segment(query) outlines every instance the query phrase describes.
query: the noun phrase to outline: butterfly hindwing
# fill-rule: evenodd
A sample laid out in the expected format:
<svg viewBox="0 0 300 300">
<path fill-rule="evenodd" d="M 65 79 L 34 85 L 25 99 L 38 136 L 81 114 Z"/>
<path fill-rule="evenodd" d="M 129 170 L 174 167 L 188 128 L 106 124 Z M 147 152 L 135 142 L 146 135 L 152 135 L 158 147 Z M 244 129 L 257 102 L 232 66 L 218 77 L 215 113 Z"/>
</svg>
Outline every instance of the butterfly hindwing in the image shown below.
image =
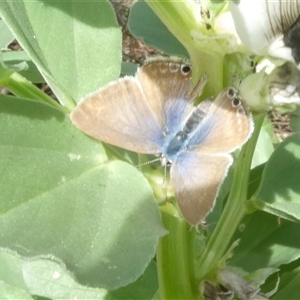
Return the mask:
<svg viewBox="0 0 300 300">
<path fill-rule="evenodd" d="M 195 225 L 201 221 L 213 207 L 220 186 L 224 179 L 233 160 L 230 153 L 247 141 L 253 129 L 252 121 L 241 99 L 232 87 L 222 92 L 211 105 L 207 104 L 206 109 L 207 114 L 203 117 L 201 109 L 197 107 L 194 114 L 187 122 L 186 127 L 193 130 L 185 130 L 190 133 L 190 137 L 173 162 L 171 168 L 171 179 L 172 183 L 178 203 L 183 215 L 190 224 Z"/>
<path fill-rule="evenodd" d="M 243 100 L 239 97 L 237 93 L 232 87 L 223 91 L 212 104 L 206 116 L 191 138 L 188 146 L 191 148 L 198 148 L 194 151 L 199 151 L 204 154 L 207 153 L 211 154 L 230 153 L 232 152 L 246 142 L 253 130 L 253 123 L 250 115 L 244 105 Z"/>
<path fill-rule="evenodd" d="M 214 204 L 219 188 L 227 173 L 229 167 L 232 163 L 232 158 L 229 154 L 217 155 L 203 155 L 197 152 L 182 152 L 173 163 L 171 167 L 171 181 L 179 207 L 184 217 L 190 224 L 195 225 L 201 222 L 212 208 Z"/>
</svg>

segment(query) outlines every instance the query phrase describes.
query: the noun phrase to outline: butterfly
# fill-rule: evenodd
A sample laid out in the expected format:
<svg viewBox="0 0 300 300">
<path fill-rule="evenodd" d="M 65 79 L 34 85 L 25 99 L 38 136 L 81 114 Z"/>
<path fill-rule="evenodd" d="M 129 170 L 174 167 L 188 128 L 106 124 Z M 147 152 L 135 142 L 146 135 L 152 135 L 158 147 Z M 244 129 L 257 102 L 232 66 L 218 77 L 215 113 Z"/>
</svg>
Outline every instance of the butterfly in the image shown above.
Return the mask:
<svg viewBox="0 0 300 300">
<path fill-rule="evenodd" d="M 185 219 L 192 225 L 198 225 L 213 207 L 219 188 L 225 177 L 233 159 L 230 153 L 243 145 L 251 135 L 253 128 L 251 116 L 237 91 L 233 88 L 226 89 L 219 94 L 215 101 L 206 100 L 195 106 L 194 101 L 199 95 L 206 81 L 204 75 L 199 81 L 197 85 L 193 87 L 191 66 L 185 60 L 165 59 L 149 60 L 139 68 L 135 76 L 127 76 L 108 85 L 83 99 L 72 112 L 70 116 L 73 123 L 85 133 L 104 142 L 138 153 L 160 155 L 163 161 L 170 164 L 170 180 L 180 209 Z"/>
</svg>

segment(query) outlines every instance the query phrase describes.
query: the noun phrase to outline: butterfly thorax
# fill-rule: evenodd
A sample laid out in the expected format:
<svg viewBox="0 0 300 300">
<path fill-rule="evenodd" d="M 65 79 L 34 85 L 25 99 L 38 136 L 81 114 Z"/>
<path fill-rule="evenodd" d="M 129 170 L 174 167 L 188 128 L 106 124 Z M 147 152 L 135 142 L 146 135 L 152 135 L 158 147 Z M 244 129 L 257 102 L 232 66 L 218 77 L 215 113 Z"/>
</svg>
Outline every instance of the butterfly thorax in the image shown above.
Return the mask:
<svg viewBox="0 0 300 300">
<path fill-rule="evenodd" d="M 188 138 L 188 134 L 186 132 L 182 131 L 180 131 L 171 139 L 167 147 L 165 155 L 168 159 L 169 157 L 171 162 L 172 160 L 172 158 L 177 155 L 184 146 Z"/>
<path fill-rule="evenodd" d="M 182 130 L 178 131 L 174 136 L 174 137 L 170 139 L 167 145 L 165 153 L 164 152 L 165 157 L 169 159 L 169 161 L 172 161 L 174 157 L 176 157 L 180 151 L 184 150 L 184 152 L 187 148 L 186 144 L 187 144 L 190 138 L 196 130 L 199 125 L 202 121 L 205 116 L 206 113 L 204 112 L 200 106 L 198 106 L 194 108 L 192 112 L 184 123 Z"/>
</svg>

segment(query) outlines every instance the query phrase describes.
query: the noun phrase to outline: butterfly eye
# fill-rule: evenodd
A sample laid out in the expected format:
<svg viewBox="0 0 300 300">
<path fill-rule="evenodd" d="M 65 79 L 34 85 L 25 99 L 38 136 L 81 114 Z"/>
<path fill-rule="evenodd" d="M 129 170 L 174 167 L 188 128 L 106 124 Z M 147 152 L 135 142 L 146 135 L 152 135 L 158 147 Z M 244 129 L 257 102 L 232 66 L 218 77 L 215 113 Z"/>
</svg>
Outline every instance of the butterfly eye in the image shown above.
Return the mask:
<svg viewBox="0 0 300 300">
<path fill-rule="evenodd" d="M 188 65 L 182 65 L 181 67 L 181 71 L 183 75 L 189 75 L 191 71 L 191 67 Z"/>
</svg>

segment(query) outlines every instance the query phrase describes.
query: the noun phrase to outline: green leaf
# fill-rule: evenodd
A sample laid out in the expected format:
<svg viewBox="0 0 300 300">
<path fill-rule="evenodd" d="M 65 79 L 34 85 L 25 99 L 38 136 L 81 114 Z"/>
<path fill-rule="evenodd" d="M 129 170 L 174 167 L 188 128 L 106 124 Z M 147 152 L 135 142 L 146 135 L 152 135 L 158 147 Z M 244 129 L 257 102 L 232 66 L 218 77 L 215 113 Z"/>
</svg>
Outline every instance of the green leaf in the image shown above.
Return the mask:
<svg viewBox="0 0 300 300">
<path fill-rule="evenodd" d="M 22 270 L 25 281 L 31 294 L 46 297 L 53 299 L 107 299 L 108 292 L 104 289 L 96 289 L 80 285 L 74 280 L 73 275 L 68 272 L 63 264 L 46 258 L 36 258 L 31 260 L 22 260 Z"/>
<path fill-rule="evenodd" d="M 57 261 L 53 261 L 50 257 L 44 258 L 38 257 L 31 259 L 26 259 L 19 257 L 16 253 L 0 252 L 0 260 L 1 262 L 2 278 L 4 273 L 6 278 L 11 278 L 10 287 L 23 292 L 22 297 L 18 297 L 12 293 L 6 295 L 8 299 L 32 299 L 29 294 L 54 299 L 106 299 L 108 292 L 103 289 L 96 289 L 80 285 L 75 281 L 73 277 L 66 269 L 63 263 Z M 15 278 L 16 274 L 20 282 L 19 285 Z M 1 289 L 0 294 L 3 293 L 3 289 Z"/>
<path fill-rule="evenodd" d="M 0 299 L 32 299 L 28 290 L 25 282 L 23 277 L 22 270 L 20 267 L 20 262 L 19 257 L 8 252 L 2 249 L 1 248 L 0 255 Z"/>
<path fill-rule="evenodd" d="M 262 212 L 256 212 L 245 217 L 240 224 L 239 228 L 232 240 L 233 241 L 240 239 L 239 245 L 234 250 L 234 256 L 229 260 L 229 265 L 242 268 L 248 272 L 253 272 L 258 269 L 266 268 L 270 267 L 277 268 L 282 265 L 294 261 L 300 257 L 300 240 L 295 238 L 300 229 L 300 224 L 280 219 L 270 214 Z"/>
<path fill-rule="evenodd" d="M 251 168 L 254 168 L 266 162 L 269 158 L 273 152 L 274 150 L 273 144 L 269 134 L 268 133 L 265 129 L 266 128 L 262 127 L 259 135 L 254 154 L 252 159 Z"/>
<path fill-rule="evenodd" d="M 299 183 L 300 173 L 300 134 L 298 133 L 289 137 L 276 148 L 266 165 L 263 174 L 262 182 L 258 191 L 253 197 L 252 204 L 256 207 L 267 212 L 274 214 L 277 216 L 291 220 L 300 220 L 300 206 L 299 202 L 300 194 L 300 187 Z"/>
<path fill-rule="evenodd" d="M 131 9 L 129 18 L 128 25 L 130 31 L 136 38 L 140 38 L 144 40 L 147 45 L 152 46 L 170 55 L 176 55 L 185 57 L 189 58 L 187 51 L 183 46 L 176 38 L 167 28 L 160 20 L 149 6 L 143 1 L 137 1 Z"/>
<path fill-rule="evenodd" d="M 122 62 L 122 66 L 121 73 L 123 75 L 129 75 L 134 76 L 137 70 L 137 65 L 129 62 Z"/>
<path fill-rule="evenodd" d="M 250 173 L 249 183 L 248 190 L 248 198 L 250 198 L 257 190 L 259 186 L 264 168 L 266 164 L 262 164 L 252 169 Z"/>
<path fill-rule="evenodd" d="M 28 300 L 32 300 L 33 298 L 28 293 L 23 290 L 20 290 L 19 288 L 7 285 L 6 283 L 0 281 L 0 295 L 1 299 L 17 299 Z"/>
<path fill-rule="evenodd" d="M 121 54 L 121 32 L 117 24 L 114 12 L 108 1 L 79 2 L 75 0 L 57 1 L 46 0 L 42 1 L 13 1 L 5 0 L 0 2 L 0 14 L 17 38 L 19 43 L 39 69 L 52 90 L 63 105 L 70 109 L 74 106 L 73 99 L 77 102 L 80 98 L 104 85 L 113 79 L 117 78 L 120 72 Z"/>
<path fill-rule="evenodd" d="M 3 20 L 0 19 L 0 50 L 8 49 L 7 48 L 7 46 L 15 39 L 13 35 Z"/>
<path fill-rule="evenodd" d="M 113 299 L 126 299 L 130 300 L 137 299 L 141 299 L 145 300 L 153 298 L 158 289 L 157 266 L 155 262 L 151 260 L 151 262 L 145 271 L 143 275 L 139 277 L 136 281 L 132 283 L 127 286 L 111 292 Z"/>
<path fill-rule="evenodd" d="M 280 300 L 285 299 L 293 299 L 297 300 L 300 299 L 300 291 L 299 287 L 300 277 L 300 267 L 298 267 L 288 272 L 284 272 L 281 276 L 280 274 L 280 279 L 278 291 L 273 297 L 272 295 L 272 299 L 276 299 Z M 271 288 L 270 284 L 268 287 Z"/>
<path fill-rule="evenodd" d="M 76 129 L 66 115 L 50 107 L 43 104 L 0 95 L 0 167 L 2 174 L 0 180 L 0 229 L 1 235 L 0 246 L 16 251 L 22 255 L 28 256 L 49 254 L 61 259 L 82 283 L 94 286 L 114 289 L 134 281 L 141 275 L 155 254 L 159 238 L 166 233 L 162 225 L 158 208 L 153 198 L 152 191 L 147 181 L 137 169 L 124 162 L 108 161 L 105 151 L 100 142 L 88 137 Z"/>
<path fill-rule="evenodd" d="M 41 83 L 45 82 L 45 81 L 41 75 L 37 68 L 33 63 L 25 51 L 12 51 L 8 52 L 4 52 L 2 55 L 4 63 L 9 66 L 10 65 L 14 65 L 19 64 L 25 61 L 28 67 L 26 70 L 24 70 L 20 71 L 20 74 L 26 78 L 28 80 L 35 83 Z"/>
</svg>

